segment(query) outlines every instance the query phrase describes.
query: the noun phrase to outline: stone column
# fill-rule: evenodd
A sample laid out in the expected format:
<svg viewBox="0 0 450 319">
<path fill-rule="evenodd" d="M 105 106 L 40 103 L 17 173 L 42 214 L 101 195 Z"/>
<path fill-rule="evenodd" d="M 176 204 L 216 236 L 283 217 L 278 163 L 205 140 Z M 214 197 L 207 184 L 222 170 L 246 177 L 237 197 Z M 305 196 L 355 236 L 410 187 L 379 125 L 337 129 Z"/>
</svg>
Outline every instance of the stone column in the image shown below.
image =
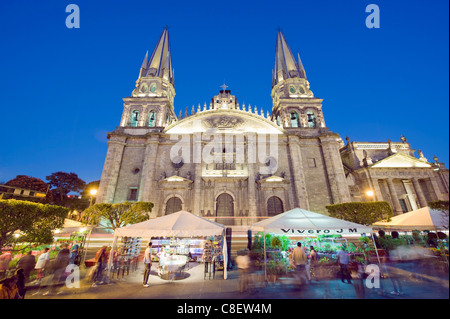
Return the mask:
<svg viewBox="0 0 450 319">
<path fill-rule="evenodd" d="M 419 202 L 421 207 L 425 207 L 429 205 L 428 204 L 426 198 L 420 185 L 419 179 L 417 178 L 411 178 L 412 182 L 415 189 L 415 191 L 418 197 Z"/>
<path fill-rule="evenodd" d="M 387 178 L 387 182 L 390 194 L 392 201 L 394 213 L 402 213 L 402 209 L 399 202 L 397 194 L 395 188 L 392 178 Z"/>
<path fill-rule="evenodd" d="M 150 136 L 147 141 L 146 144 L 144 160 L 142 171 L 140 187 L 139 188 L 139 195 L 138 200 L 140 201 L 151 202 L 155 203 L 157 199 L 156 192 L 156 185 L 155 176 L 156 162 L 158 151 L 159 140 L 159 136 Z"/>
<path fill-rule="evenodd" d="M 294 207 L 297 207 L 309 210 L 308 197 L 305 182 L 304 170 L 301 152 L 299 144 L 299 138 L 296 136 L 288 136 L 288 147 L 290 158 L 291 175 L 293 179 L 294 193 Z"/>
<path fill-rule="evenodd" d="M 349 189 L 346 181 L 339 150 L 339 145 L 337 141 L 339 135 L 335 134 L 329 134 L 320 137 L 320 140 L 325 164 L 326 172 L 328 177 L 330 190 L 332 195 L 333 204 L 347 202 L 351 202 L 351 197 Z"/>
<path fill-rule="evenodd" d="M 108 148 L 98 192 L 96 203 L 113 203 L 117 184 L 118 177 L 121 165 L 124 148 L 126 144 L 125 142 L 126 138 L 117 136 L 108 142 Z"/>
</svg>

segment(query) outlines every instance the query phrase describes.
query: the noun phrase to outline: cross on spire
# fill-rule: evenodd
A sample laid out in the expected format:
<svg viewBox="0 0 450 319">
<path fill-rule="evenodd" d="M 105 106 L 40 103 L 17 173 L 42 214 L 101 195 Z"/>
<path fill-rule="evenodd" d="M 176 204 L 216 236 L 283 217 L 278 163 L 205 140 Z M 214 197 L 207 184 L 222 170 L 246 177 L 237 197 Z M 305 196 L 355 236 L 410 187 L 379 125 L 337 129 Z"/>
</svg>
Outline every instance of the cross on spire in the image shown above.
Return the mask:
<svg viewBox="0 0 450 319">
<path fill-rule="evenodd" d="M 223 90 L 224 92 L 226 89 L 227 88 L 229 87 L 224 83 L 221 87 Z"/>
</svg>

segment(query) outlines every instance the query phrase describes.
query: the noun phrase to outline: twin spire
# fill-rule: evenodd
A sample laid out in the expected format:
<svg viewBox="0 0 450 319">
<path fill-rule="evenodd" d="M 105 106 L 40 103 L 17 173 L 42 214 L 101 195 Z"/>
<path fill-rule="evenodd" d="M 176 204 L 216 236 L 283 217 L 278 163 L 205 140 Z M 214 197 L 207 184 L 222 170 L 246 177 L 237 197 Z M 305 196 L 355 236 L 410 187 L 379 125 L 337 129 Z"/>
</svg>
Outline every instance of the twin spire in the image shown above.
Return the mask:
<svg viewBox="0 0 450 319">
<path fill-rule="evenodd" d="M 148 50 L 146 54 L 140 70 L 139 78 L 144 77 L 151 76 L 164 78 L 168 81 L 174 86 L 174 73 L 172 65 L 170 47 L 168 28 L 166 27 L 163 31 L 155 48 L 150 58 L 148 60 Z"/>
<path fill-rule="evenodd" d="M 304 78 L 306 81 L 306 74 L 299 55 L 298 56 L 298 63 L 295 59 L 290 48 L 289 47 L 281 30 L 279 30 L 277 35 L 276 46 L 275 63 L 275 67 L 273 73 L 273 80 L 272 87 L 273 87 L 282 81 L 291 78 Z"/>
<path fill-rule="evenodd" d="M 163 31 L 155 48 L 150 58 L 148 58 L 148 50 L 141 67 L 139 78 L 143 77 L 152 76 L 160 77 L 164 78 L 174 85 L 174 73 L 172 65 L 168 28 L 166 27 Z M 273 87 L 282 81 L 291 78 L 302 78 L 306 79 L 306 74 L 299 55 L 298 56 L 298 61 L 296 61 L 289 47 L 281 30 L 279 30 L 277 35 L 275 61 L 275 67 L 273 73 L 273 78 L 272 87 Z"/>
</svg>

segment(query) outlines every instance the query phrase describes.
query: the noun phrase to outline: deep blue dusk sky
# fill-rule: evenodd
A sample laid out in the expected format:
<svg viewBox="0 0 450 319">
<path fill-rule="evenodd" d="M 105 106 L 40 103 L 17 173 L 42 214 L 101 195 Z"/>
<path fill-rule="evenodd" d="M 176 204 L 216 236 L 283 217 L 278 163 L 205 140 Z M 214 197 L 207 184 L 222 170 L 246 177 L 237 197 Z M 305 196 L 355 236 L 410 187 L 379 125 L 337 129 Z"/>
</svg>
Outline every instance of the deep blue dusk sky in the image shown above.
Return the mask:
<svg viewBox="0 0 450 319">
<path fill-rule="evenodd" d="M 428 160 L 433 161 L 434 154 L 448 166 L 449 160 L 449 5 L 447 0 L 415 1 L 382 0 L 248 1 L 160 1 L 48 0 L 44 1 L 2 0 L 0 4 L 0 98 L 2 135 L 0 154 L 0 184 L 20 175 L 29 175 L 43 179 L 55 171 L 76 172 L 86 183 L 100 179 L 107 148 L 106 132 L 112 131 L 119 125 L 123 106 L 122 98 L 130 96 L 146 51 L 152 51 L 165 25 L 169 25 L 173 64 L 175 71 L 175 113 L 210 101 L 225 81 L 239 102 L 270 110 L 272 103 L 270 96 L 277 30 L 280 26 L 295 56 L 299 52 L 315 97 L 323 98 L 323 111 L 327 126 L 343 138 L 349 136 L 352 141 L 375 142 L 400 141 L 400 135 L 405 135 L 414 149 L 421 149 Z M 380 29 L 366 28 L 366 6 L 371 3 L 378 4 L 381 14 Z M 71 3 L 78 4 L 81 13 L 79 29 L 67 29 L 65 7 Z"/>
</svg>

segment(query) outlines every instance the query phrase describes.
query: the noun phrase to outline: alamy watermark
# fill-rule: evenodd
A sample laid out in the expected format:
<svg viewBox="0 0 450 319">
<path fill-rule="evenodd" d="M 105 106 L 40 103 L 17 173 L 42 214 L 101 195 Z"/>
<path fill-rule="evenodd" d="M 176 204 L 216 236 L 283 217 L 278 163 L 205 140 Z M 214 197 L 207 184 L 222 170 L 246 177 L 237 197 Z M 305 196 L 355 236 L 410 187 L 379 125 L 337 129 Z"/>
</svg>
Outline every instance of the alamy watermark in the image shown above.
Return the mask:
<svg viewBox="0 0 450 319">
<path fill-rule="evenodd" d="M 366 18 L 365 23 L 367 28 L 371 29 L 372 28 L 380 28 L 380 10 L 378 5 L 374 4 L 370 4 L 366 6 L 366 10 L 365 11 L 366 13 L 370 13 Z"/>
<path fill-rule="evenodd" d="M 74 28 L 80 28 L 80 10 L 78 5 L 74 4 L 69 4 L 68 6 L 67 4 L 65 11 L 66 13 L 70 13 L 66 18 L 65 23 L 67 28 L 71 29 Z"/>
</svg>

